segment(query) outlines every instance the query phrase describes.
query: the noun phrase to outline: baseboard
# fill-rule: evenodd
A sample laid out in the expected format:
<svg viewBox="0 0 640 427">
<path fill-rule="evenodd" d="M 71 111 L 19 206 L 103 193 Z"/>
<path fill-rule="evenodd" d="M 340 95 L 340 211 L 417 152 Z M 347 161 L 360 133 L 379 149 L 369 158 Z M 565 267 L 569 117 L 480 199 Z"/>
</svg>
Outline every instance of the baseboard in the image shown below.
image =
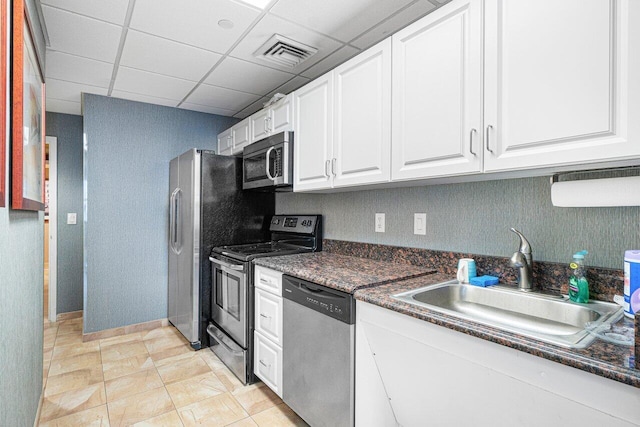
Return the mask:
<svg viewBox="0 0 640 427">
<path fill-rule="evenodd" d="M 147 322 L 109 329 L 91 333 L 83 334 L 83 342 L 91 341 L 119 336 L 142 331 L 146 331 L 168 326 L 170 322 L 166 318 Z"/>
<path fill-rule="evenodd" d="M 33 425 L 34 427 L 38 427 L 39 425 L 39 420 L 43 404 L 44 396 L 44 385 L 43 385 L 40 396 L 37 410 Z"/>
<path fill-rule="evenodd" d="M 70 312 L 58 314 L 56 317 L 56 321 L 60 321 L 69 320 L 83 317 L 83 313 L 82 309 L 77 311 Z"/>
</svg>

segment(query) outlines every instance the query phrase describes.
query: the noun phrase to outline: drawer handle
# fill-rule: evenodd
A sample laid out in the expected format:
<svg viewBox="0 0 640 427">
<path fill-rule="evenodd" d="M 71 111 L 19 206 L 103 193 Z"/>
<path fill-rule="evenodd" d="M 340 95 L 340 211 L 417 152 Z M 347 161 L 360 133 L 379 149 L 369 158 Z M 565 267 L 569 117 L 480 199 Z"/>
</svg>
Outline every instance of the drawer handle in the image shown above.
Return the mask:
<svg viewBox="0 0 640 427">
<path fill-rule="evenodd" d="M 266 364 L 264 361 L 260 360 L 259 359 L 259 363 L 265 367 L 268 368 L 272 367 L 271 366 L 270 364 Z"/>
</svg>

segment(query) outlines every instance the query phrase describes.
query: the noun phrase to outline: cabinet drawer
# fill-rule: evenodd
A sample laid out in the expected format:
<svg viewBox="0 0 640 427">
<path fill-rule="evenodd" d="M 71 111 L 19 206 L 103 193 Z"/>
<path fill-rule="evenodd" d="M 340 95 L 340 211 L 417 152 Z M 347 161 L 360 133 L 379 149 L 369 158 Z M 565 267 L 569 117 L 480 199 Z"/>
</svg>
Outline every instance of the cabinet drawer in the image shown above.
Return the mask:
<svg viewBox="0 0 640 427">
<path fill-rule="evenodd" d="M 281 297 L 282 293 L 282 272 L 280 272 L 259 266 L 255 266 L 255 287 L 272 293 Z"/>
<path fill-rule="evenodd" d="M 254 373 L 270 388 L 282 399 L 282 349 L 264 337 L 257 331 L 254 333 Z"/>
<path fill-rule="evenodd" d="M 283 301 L 282 297 L 276 296 L 260 289 L 256 289 L 255 298 L 255 330 L 260 332 L 266 337 L 278 345 L 282 345 L 282 315 Z"/>
</svg>

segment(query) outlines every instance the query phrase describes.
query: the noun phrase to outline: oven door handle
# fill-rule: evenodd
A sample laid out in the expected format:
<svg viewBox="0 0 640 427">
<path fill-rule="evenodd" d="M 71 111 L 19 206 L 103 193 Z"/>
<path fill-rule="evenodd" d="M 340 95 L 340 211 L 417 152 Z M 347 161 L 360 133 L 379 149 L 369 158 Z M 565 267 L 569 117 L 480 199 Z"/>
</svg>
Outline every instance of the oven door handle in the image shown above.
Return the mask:
<svg viewBox="0 0 640 427">
<path fill-rule="evenodd" d="M 230 353 L 235 356 L 239 356 L 243 355 L 243 351 L 235 350 L 233 349 L 228 345 L 219 337 L 216 335 L 217 330 L 213 325 L 209 325 L 207 328 L 208 333 L 209 331 L 209 336 L 213 339 Z"/>
<path fill-rule="evenodd" d="M 242 271 L 244 268 L 244 266 L 235 264 L 228 263 L 212 257 L 209 257 L 209 259 L 212 263 L 217 264 L 223 267 L 225 267 L 231 270 L 238 271 Z"/>
<path fill-rule="evenodd" d="M 266 170 L 266 174 L 269 179 L 273 181 L 277 179 L 271 175 L 270 167 L 270 163 L 269 161 L 271 152 L 275 149 L 274 145 L 267 150 L 265 157 L 265 161 L 266 165 L 265 164 Z"/>
</svg>

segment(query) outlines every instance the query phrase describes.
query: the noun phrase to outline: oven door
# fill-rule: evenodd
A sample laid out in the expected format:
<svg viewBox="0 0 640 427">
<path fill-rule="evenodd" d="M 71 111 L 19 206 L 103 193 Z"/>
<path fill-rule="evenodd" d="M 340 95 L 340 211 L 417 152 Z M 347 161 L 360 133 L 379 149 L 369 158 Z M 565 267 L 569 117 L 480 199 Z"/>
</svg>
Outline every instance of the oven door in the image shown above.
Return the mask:
<svg viewBox="0 0 640 427">
<path fill-rule="evenodd" d="M 243 262 L 234 261 L 228 258 L 209 257 L 212 264 L 212 297 L 211 312 L 213 321 L 241 347 L 247 348 L 248 336 L 248 293 L 247 268 Z"/>
</svg>

